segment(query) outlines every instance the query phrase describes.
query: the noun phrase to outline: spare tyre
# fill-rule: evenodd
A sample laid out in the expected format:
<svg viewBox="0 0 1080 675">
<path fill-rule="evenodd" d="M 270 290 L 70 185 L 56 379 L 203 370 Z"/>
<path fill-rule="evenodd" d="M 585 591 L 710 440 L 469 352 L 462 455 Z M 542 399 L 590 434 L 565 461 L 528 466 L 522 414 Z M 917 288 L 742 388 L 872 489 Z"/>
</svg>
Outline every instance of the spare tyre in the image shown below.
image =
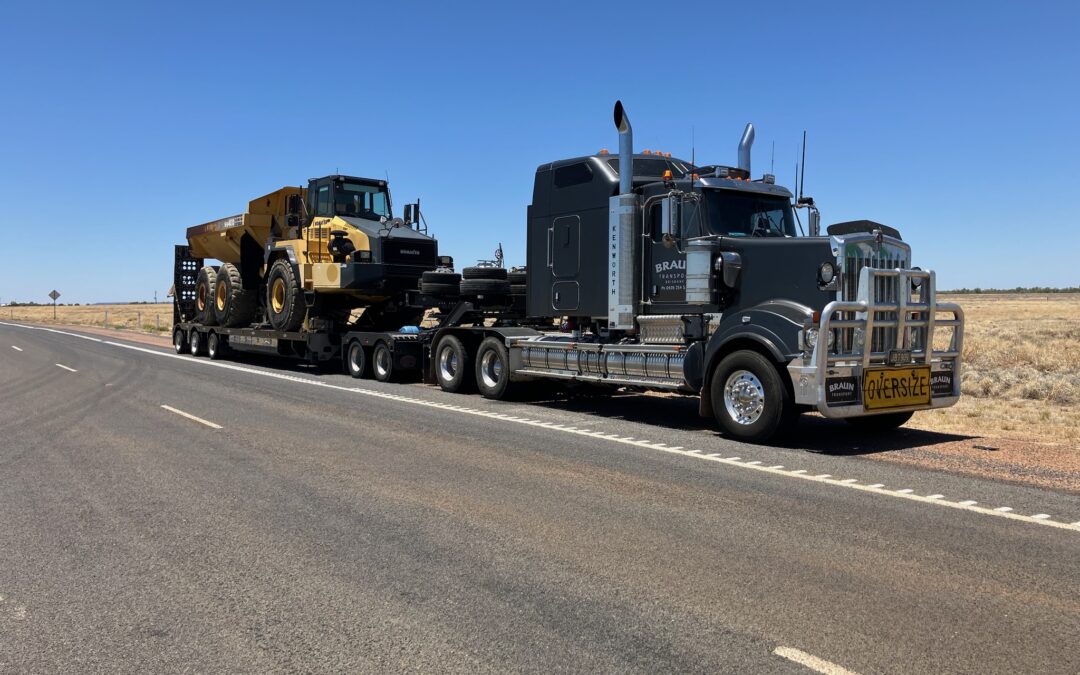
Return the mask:
<svg viewBox="0 0 1080 675">
<path fill-rule="evenodd" d="M 467 267 L 463 269 L 462 275 L 464 279 L 468 280 L 472 279 L 477 280 L 507 280 L 507 269 L 499 267 L 477 267 Z"/>
<path fill-rule="evenodd" d="M 527 278 L 527 272 L 523 271 L 510 271 L 507 275 L 507 280 L 513 285 L 525 285 Z"/>
<path fill-rule="evenodd" d="M 462 295 L 473 296 L 502 296 L 509 295 L 511 290 L 509 282 L 504 280 L 490 279 L 472 279 L 466 278 L 461 283 L 460 287 Z"/>
</svg>

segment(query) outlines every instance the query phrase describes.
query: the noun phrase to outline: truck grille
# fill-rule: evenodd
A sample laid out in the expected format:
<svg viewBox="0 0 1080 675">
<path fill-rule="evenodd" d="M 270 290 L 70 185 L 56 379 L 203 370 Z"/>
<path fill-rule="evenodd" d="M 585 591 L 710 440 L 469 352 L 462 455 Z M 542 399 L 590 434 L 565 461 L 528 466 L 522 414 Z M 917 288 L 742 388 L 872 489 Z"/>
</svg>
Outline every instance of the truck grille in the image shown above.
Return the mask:
<svg viewBox="0 0 1080 675">
<path fill-rule="evenodd" d="M 431 240 L 407 238 L 408 239 L 389 239 L 383 242 L 382 249 L 382 262 L 388 264 L 399 264 L 425 266 L 434 266 L 437 261 L 437 244 Z"/>
<path fill-rule="evenodd" d="M 862 268 L 883 269 L 908 268 L 909 261 L 907 253 L 904 249 L 885 244 L 873 248 L 869 241 L 846 245 L 842 265 L 842 274 L 840 280 L 840 301 L 858 301 L 859 281 Z M 898 277 L 887 277 L 874 279 L 874 294 L 877 303 L 899 303 L 899 292 L 910 292 L 910 289 L 900 289 Z M 889 327 L 874 327 L 871 339 L 871 352 L 885 352 L 897 346 L 897 329 Z M 855 331 L 842 331 L 840 338 L 840 347 L 849 353 L 855 346 Z M 877 312 L 877 320 L 897 320 L 897 312 Z M 846 311 L 841 318 L 848 319 L 857 319 L 856 313 Z"/>
</svg>

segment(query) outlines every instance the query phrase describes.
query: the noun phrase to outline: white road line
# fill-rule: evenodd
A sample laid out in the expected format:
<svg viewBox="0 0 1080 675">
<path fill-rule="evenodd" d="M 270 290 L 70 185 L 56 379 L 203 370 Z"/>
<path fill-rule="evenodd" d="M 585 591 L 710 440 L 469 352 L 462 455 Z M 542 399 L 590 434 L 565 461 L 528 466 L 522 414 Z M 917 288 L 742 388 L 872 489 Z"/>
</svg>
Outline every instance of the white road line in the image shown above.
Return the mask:
<svg viewBox="0 0 1080 675">
<path fill-rule="evenodd" d="M 20 352 L 24 351 L 19 347 L 14 345 L 10 346 L 15 350 Z"/>
<path fill-rule="evenodd" d="M 1052 517 L 1048 514 L 1041 513 L 1030 516 L 1034 519 L 1048 519 Z"/>
<path fill-rule="evenodd" d="M 856 675 L 855 673 L 836 664 L 798 649 L 787 647 L 777 647 L 773 652 L 773 654 L 797 663 L 815 672 L 825 675 Z"/>
<path fill-rule="evenodd" d="M 945 495 L 939 494 L 933 494 L 926 497 L 929 499 L 943 499 Z"/>
<path fill-rule="evenodd" d="M 994 511 L 1003 513 L 1007 513 L 1012 511 L 1014 510 L 1010 507 L 1005 506 L 1007 507 L 999 507 L 995 509 L 994 510 Z"/>
<path fill-rule="evenodd" d="M 72 373 L 77 373 L 78 371 L 65 365 L 58 363 L 53 364 Z"/>
<path fill-rule="evenodd" d="M 167 405 L 161 404 L 161 408 L 214 429 L 222 429 L 222 426 L 198 417 Z"/>
<path fill-rule="evenodd" d="M 898 493 L 905 494 L 909 494 L 914 493 L 913 489 L 906 488 L 904 489 L 897 490 Z"/>
<path fill-rule="evenodd" d="M 965 500 L 958 503 L 962 504 L 960 505 L 967 506 L 973 506 L 977 504 L 978 504 L 978 502 L 974 500 Z"/>
<path fill-rule="evenodd" d="M 930 499 L 920 495 L 879 489 L 883 484 L 864 485 L 857 483 L 846 483 L 834 478 L 821 478 L 807 474 L 806 470 L 790 471 L 752 464 L 673 447 L 669 448 L 652 448 L 656 451 L 757 471 L 791 479 L 797 479 L 856 490 L 882 497 L 902 499 L 1021 522 L 1076 532 L 1080 531 L 1080 522 L 1069 523 L 1012 513 L 1010 508 L 1006 511 L 979 506 L 974 503 L 955 502 L 942 499 Z M 342 386 L 305 377 L 243 366 L 232 363 L 193 358 L 171 352 L 92 338 L 68 332 L 0 321 L 0 325 L 52 332 L 95 341 L 118 348 L 136 351 L 163 358 L 177 359 L 198 367 L 215 367 L 270 378 L 401 402 L 416 406 L 455 411 L 464 414 L 499 420 L 502 413 L 458 406 L 370 389 Z M 595 432 L 563 430 L 559 432 L 594 438 L 602 437 L 617 443 L 641 447 L 641 441 L 628 441 L 617 436 L 598 436 Z M 523 420 L 518 423 L 536 427 L 550 428 L 550 424 L 532 420 Z"/>
</svg>

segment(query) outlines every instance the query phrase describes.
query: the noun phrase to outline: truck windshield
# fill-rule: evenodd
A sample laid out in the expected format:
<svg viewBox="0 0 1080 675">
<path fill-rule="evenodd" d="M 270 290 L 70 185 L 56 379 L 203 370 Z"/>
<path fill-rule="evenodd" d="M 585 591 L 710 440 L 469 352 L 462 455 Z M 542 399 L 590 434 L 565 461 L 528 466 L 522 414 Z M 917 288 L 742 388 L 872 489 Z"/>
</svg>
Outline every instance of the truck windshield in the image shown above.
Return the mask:
<svg viewBox="0 0 1080 675">
<path fill-rule="evenodd" d="M 738 237 L 796 237 L 796 229 L 791 205 L 787 199 L 771 196 L 733 190 L 707 190 L 704 194 L 704 216 L 710 231 L 714 234 Z"/>
<path fill-rule="evenodd" d="M 390 212 L 388 195 L 384 189 L 376 186 L 358 183 L 344 182 L 337 184 L 335 191 L 334 208 L 336 215 L 356 217 L 371 219 L 378 219 L 383 216 L 391 217 Z"/>
</svg>

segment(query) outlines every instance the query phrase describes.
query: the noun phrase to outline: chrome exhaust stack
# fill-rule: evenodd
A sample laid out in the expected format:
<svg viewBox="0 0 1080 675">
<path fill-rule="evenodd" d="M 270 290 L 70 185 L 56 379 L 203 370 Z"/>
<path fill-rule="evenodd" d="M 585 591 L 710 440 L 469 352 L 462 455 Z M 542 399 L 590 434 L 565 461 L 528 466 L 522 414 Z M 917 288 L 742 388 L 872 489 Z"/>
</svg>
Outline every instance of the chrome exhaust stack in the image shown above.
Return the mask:
<svg viewBox="0 0 1080 675">
<path fill-rule="evenodd" d="M 755 131 L 752 123 L 747 123 L 738 147 L 738 168 L 744 170 L 749 174 L 751 167 L 751 150 L 755 137 Z"/>
<path fill-rule="evenodd" d="M 621 101 L 616 101 L 614 108 L 614 122 L 619 135 L 619 195 L 609 197 L 609 223 L 607 263 L 608 303 L 607 326 L 609 330 L 633 330 L 635 326 L 635 313 L 637 304 L 635 276 L 635 247 L 639 245 L 634 236 L 634 225 L 639 216 L 639 197 L 633 191 L 633 178 L 634 172 L 632 127 Z"/>
<path fill-rule="evenodd" d="M 632 192 L 633 168 L 633 135 L 631 123 L 620 100 L 615 102 L 614 111 L 614 122 L 619 134 L 619 169 L 620 181 L 619 186 L 620 194 L 628 194 Z"/>
</svg>

